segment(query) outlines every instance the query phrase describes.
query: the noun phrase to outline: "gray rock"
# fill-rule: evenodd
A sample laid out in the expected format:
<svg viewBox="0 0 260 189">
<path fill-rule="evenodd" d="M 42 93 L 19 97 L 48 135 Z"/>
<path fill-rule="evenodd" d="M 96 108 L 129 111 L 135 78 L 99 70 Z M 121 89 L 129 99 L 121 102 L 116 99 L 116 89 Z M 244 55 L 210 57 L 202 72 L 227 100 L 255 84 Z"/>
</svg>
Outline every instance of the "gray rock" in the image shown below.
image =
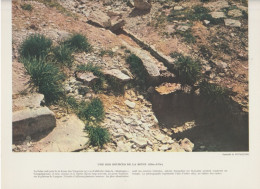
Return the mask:
<svg viewBox="0 0 260 189">
<path fill-rule="evenodd" d="M 133 109 L 135 108 L 136 104 L 135 103 L 128 100 L 124 101 L 124 103 L 129 107 Z"/>
<path fill-rule="evenodd" d="M 226 17 L 224 13 L 225 12 L 212 12 L 210 13 L 212 17 L 216 19 L 221 18 L 225 18 Z"/>
<path fill-rule="evenodd" d="M 138 147 L 143 148 L 147 146 L 147 142 L 144 138 L 138 137 L 136 138 L 131 139 L 131 142 L 135 143 Z"/>
<path fill-rule="evenodd" d="M 110 76 L 111 76 L 117 79 L 122 82 L 126 82 L 130 80 L 131 78 L 127 75 L 121 72 L 120 70 L 116 69 L 113 69 L 109 70 L 104 70 L 104 74 Z"/>
<path fill-rule="evenodd" d="M 216 61 L 214 62 L 216 66 L 220 69 L 225 69 L 229 66 L 224 62 L 220 61 Z"/>
<path fill-rule="evenodd" d="M 160 151 L 165 151 L 169 149 L 170 147 L 167 145 L 163 145 L 160 147 L 159 148 Z"/>
<path fill-rule="evenodd" d="M 131 148 L 132 144 L 130 143 L 125 143 L 121 141 L 120 140 L 117 144 L 117 146 L 116 151 L 119 152 L 127 152 L 131 151 Z"/>
<path fill-rule="evenodd" d="M 188 30 L 189 28 L 190 30 L 190 26 L 186 25 L 179 25 L 176 29 L 180 31 L 183 31 L 184 32 Z"/>
<path fill-rule="evenodd" d="M 82 82 L 86 85 L 93 85 L 98 79 L 98 77 L 94 76 L 95 75 L 91 72 L 77 72 L 76 75 L 76 79 Z"/>
<path fill-rule="evenodd" d="M 188 139 L 186 138 L 180 141 L 180 147 L 182 148 L 187 152 L 192 152 L 192 151 L 194 147 L 194 144 Z"/>
<path fill-rule="evenodd" d="M 241 22 L 239 20 L 229 19 L 225 19 L 224 21 L 226 26 L 235 27 L 241 27 Z"/>
<path fill-rule="evenodd" d="M 211 21 L 205 20 L 203 21 L 205 25 L 208 25 L 210 22 Z"/>
<path fill-rule="evenodd" d="M 177 11 L 178 11 L 185 9 L 181 6 L 174 6 L 174 10 Z"/>
<path fill-rule="evenodd" d="M 49 130 L 55 127 L 56 125 L 56 120 L 54 116 L 54 113 L 51 111 L 46 107 L 40 107 L 42 108 L 31 109 L 27 109 L 19 111 L 13 113 L 12 127 L 13 129 L 13 138 L 14 140 L 19 139 L 23 139 L 27 136 L 31 136 L 37 134 L 42 134 L 42 132 Z"/>
<path fill-rule="evenodd" d="M 241 17 L 243 15 L 241 11 L 237 9 L 233 9 L 233 10 L 228 11 L 228 15 L 234 17 Z"/>
<path fill-rule="evenodd" d="M 126 23 L 126 21 L 122 19 L 118 18 L 120 17 L 116 17 L 112 19 L 111 20 L 111 24 L 110 29 L 113 33 L 114 32 L 122 28 Z"/>
<path fill-rule="evenodd" d="M 151 4 L 151 0 L 134 0 L 134 7 L 141 10 L 147 10 L 151 9 L 152 5 Z"/>
</svg>

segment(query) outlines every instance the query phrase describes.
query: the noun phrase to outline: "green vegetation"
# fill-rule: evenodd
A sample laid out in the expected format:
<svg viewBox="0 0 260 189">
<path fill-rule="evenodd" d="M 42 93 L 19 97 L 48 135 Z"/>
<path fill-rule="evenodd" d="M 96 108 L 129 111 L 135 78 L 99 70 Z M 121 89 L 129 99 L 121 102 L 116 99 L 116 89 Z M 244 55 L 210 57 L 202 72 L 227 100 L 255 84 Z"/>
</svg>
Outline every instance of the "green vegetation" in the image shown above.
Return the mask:
<svg viewBox="0 0 260 189">
<path fill-rule="evenodd" d="M 36 87 L 38 92 L 44 94 L 45 100 L 47 104 L 56 103 L 64 94 L 62 83 L 64 76 L 63 74 L 59 72 L 59 69 L 52 64 L 48 62 L 47 62 L 43 59 L 39 59 L 33 58 L 35 59 L 23 59 L 22 61 L 28 74 L 30 75 L 30 84 L 33 84 L 35 88 Z"/>
<path fill-rule="evenodd" d="M 201 66 L 199 62 L 194 60 L 187 56 L 180 56 L 175 63 L 175 69 L 176 75 L 178 79 L 180 82 L 181 83 L 185 85 L 192 85 L 196 83 L 200 78 L 201 74 Z"/>
<path fill-rule="evenodd" d="M 87 39 L 84 35 L 80 34 L 73 34 L 69 39 L 64 42 L 64 44 L 68 45 L 68 47 L 70 47 L 72 49 L 77 52 L 89 52 L 91 50 L 91 46 Z"/>
<path fill-rule="evenodd" d="M 114 52 L 111 50 L 101 50 L 100 55 L 102 57 L 105 55 L 110 55 L 108 56 L 112 57 L 114 56 Z"/>
<path fill-rule="evenodd" d="M 174 52 L 170 53 L 170 56 L 173 58 L 178 58 L 182 56 L 182 54 L 177 52 Z"/>
<path fill-rule="evenodd" d="M 147 73 L 143 65 L 142 61 L 139 57 L 134 54 L 130 54 L 126 59 L 126 61 L 130 66 L 130 68 L 134 74 L 138 77 L 136 81 L 138 85 L 139 84 L 142 87 L 146 86 L 145 85 L 145 84 Z"/>
<path fill-rule="evenodd" d="M 53 51 L 54 57 L 54 61 L 63 66 L 70 67 L 72 66 L 74 57 L 73 58 L 72 52 L 73 54 L 73 50 L 69 47 L 67 45 L 61 44 L 63 45 L 60 45 L 54 48 Z"/>
<path fill-rule="evenodd" d="M 174 33 L 175 34 L 179 35 L 184 38 L 184 41 L 188 43 L 195 43 L 196 42 L 196 38 L 192 35 L 191 29 L 189 29 L 185 31 L 179 31 L 179 30 Z"/>
<path fill-rule="evenodd" d="M 52 41 L 44 36 L 44 35 L 37 34 L 33 34 L 26 38 L 26 39 L 21 45 L 19 50 L 21 58 L 27 58 L 27 59 L 31 58 L 35 58 L 39 59 L 41 57 L 45 57 L 48 53 L 52 44 Z"/>
<path fill-rule="evenodd" d="M 101 100 L 97 98 L 94 98 L 90 103 L 82 102 L 79 104 L 78 113 L 77 113 L 80 119 L 81 118 L 83 120 L 90 121 L 94 121 L 98 122 L 103 121 L 105 115 L 104 108 L 103 104 Z"/>
<path fill-rule="evenodd" d="M 212 103 L 221 104 L 226 103 L 229 99 L 228 93 L 227 89 L 224 88 L 215 84 L 209 83 L 208 82 L 204 80 L 199 84 L 200 90 L 200 94 Z"/>
<path fill-rule="evenodd" d="M 32 11 L 33 7 L 29 4 L 25 3 L 26 4 L 22 4 L 21 7 L 23 10 Z"/>
<path fill-rule="evenodd" d="M 104 144 L 110 141 L 110 136 L 108 130 L 99 126 L 86 126 L 85 129 L 89 134 L 89 136 L 90 142 L 89 140 L 90 145 L 95 146 L 101 147 L 102 148 Z"/>
</svg>

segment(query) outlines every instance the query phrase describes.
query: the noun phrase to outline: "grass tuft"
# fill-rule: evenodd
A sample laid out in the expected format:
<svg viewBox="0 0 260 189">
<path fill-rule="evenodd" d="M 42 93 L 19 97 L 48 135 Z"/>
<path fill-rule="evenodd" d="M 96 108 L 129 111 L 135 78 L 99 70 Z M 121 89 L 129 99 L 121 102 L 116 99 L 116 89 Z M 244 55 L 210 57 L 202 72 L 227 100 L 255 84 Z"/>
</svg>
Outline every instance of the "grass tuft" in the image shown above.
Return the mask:
<svg viewBox="0 0 260 189">
<path fill-rule="evenodd" d="M 64 78 L 64 76 L 60 71 L 59 73 L 59 69 L 52 64 L 47 62 L 46 63 L 44 59 L 39 59 L 33 58 L 35 59 L 23 59 L 22 61 L 28 74 L 30 75 L 30 84 L 37 88 L 38 92 L 44 94 L 45 100 L 47 104 L 50 104 L 55 103 L 64 95 L 64 91 L 62 86 L 62 82 Z"/>
<path fill-rule="evenodd" d="M 89 140 L 90 145 L 95 146 L 101 147 L 102 148 L 104 144 L 110 141 L 110 135 L 107 129 L 103 128 L 99 126 L 93 127 L 95 126 L 90 126 L 86 125 L 85 130 L 89 133 L 89 137 L 90 141 Z"/>
<path fill-rule="evenodd" d="M 74 57 L 73 58 L 72 52 L 73 54 L 73 50 L 69 47 L 67 45 L 61 44 L 63 45 L 58 46 L 53 49 L 54 58 L 55 62 L 56 62 L 61 65 L 63 66 L 70 67 L 72 66 Z"/>
<path fill-rule="evenodd" d="M 33 34 L 26 38 L 26 39 L 21 45 L 19 51 L 21 58 L 35 58 L 39 59 L 41 57 L 45 57 L 48 53 L 52 44 L 52 41 L 48 38 L 47 38 L 43 35 L 37 34 Z"/>
<path fill-rule="evenodd" d="M 22 4 L 21 7 L 23 10 L 32 11 L 33 7 L 29 4 L 25 3 L 26 4 Z"/>
<path fill-rule="evenodd" d="M 181 83 L 185 85 L 192 85 L 196 83 L 200 78 L 201 74 L 201 66 L 199 62 L 194 60 L 187 56 L 180 56 L 175 63 L 175 67 L 176 75 L 178 79 L 180 82 Z"/>
<path fill-rule="evenodd" d="M 89 42 L 88 41 L 88 40 L 84 35 L 80 34 L 73 34 L 70 38 L 65 41 L 64 44 L 68 45 L 68 47 L 69 47 L 75 51 L 78 52 L 89 52 L 91 49 L 92 48 Z"/>
</svg>

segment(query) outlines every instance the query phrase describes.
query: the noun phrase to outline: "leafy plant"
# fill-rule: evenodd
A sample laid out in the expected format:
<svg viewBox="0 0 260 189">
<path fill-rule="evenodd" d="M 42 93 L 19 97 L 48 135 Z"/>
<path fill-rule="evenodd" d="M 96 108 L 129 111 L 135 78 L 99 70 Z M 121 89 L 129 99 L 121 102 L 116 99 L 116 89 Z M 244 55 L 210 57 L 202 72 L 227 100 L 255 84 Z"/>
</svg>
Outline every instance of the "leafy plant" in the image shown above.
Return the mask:
<svg viewBox="0 0 260 189">
<path fill-rule="evenodd" d="M 220 104 L 226 103 L 229 99 L 228 90 L 222 87 L 212 83 L 209 83 L 205 80 L 201 82 L 199 86 L 200 88 L 200 94 L 208 100 L 213 103 Z"/>
<path fill-rule="evenodd" d="M 73 34 L 70 38 L 65 41 L 64 44 L 68 45 L 71 48 L 77 52 L 84 52 L 82 51 L 89 52 L 91 50 L 91 46 L 87 39 L 84 35 L 80 34 Z"/>
<path fill-rule="evenodd" d="M 175 63 L 175 69 L 176 75 L 178 79 L 182 84 L 186 85 L 191 85 L 195 84 L 200 77 L 201 75 L 201 66 L 199 62 L 194 60 L 187 56 L 180 56 Z"/>
<path fill-rule="evenodd" d="M 105 115 L 104 108 L 103 104 L 101 100 L 97 98 L 94 98 L 90 103 L 82 102 L 79 104 L 78 115 L 81 119 L 88 121 L 92 121 L 99 122 L 103 120 Z"/>
<path fill-rule="evenodd" d="M 103 128 L 99 126 L 93 127 L 95 126 L 90 126 L 86 125 L 85 130 L 89 133 L 89 137 L 90 141 L 89 140 L 90 145 L 94 146 L 103 147 L 104 144 L 110 141 L 110 135 L 107 129 Z"/>
<path fill-rule="evenodd" d="M 37 34 L 33 34 L 26 38 L 26 39 L 21 45 L 19 51 L 21 57 L 24 58 L 35 58 L 39 59 L 41 57 L 45 57 L 48 53 L 52 44 L 52 41 L 44 36 L 44 35 Z"/>
<path fill-rule="evenodd" d="M 35 59 L 23 59 L 22 61 L 28 74 L 30 75 L 30 84 L 37 88 L 38 92 L 44 94 L 45 100 L 47 104 L 55 103 L 56 102 L 64 95 L 64 91 L 62 86 L 62 82 L 64 78 L 63 74 L 59 72 L 59 69 L 52 64 L 47 62 L 46 63 L 44 59 L 39 59 L 33 58 Z"/>
<path fill-rule="evenodd" d="M 73 63 L 73 57 L 72 53 L 73 53 L 72 49 L 66 45 L 62 44 L 63 45 L 58 46 L 53 49 L 54 59 L 56 62 L 62 65 L 64 65 L 68 67 L 71 67 Z"/>
<path fill-rule="evenodd" d="M 32 11 L 33 7 L 29 4 L 25 3 L 26 4 L 22 4 L 21 7 L 23 10 Z"/>
</svg>

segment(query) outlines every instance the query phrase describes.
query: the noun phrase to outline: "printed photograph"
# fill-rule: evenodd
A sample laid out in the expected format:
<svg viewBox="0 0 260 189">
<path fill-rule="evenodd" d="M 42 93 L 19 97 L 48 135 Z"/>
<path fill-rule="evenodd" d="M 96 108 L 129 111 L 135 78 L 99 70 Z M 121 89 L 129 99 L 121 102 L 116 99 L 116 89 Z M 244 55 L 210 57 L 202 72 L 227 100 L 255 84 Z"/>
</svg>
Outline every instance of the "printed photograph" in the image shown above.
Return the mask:
<svg viewBox="0 0 260 189">
<path fill-rule="evenodd" d="M 19 152 L 217 152 L 249 152 L 249 118 L 248 61 L 248 0 L 12 0 L 12 152 Z"/>
</svg>

